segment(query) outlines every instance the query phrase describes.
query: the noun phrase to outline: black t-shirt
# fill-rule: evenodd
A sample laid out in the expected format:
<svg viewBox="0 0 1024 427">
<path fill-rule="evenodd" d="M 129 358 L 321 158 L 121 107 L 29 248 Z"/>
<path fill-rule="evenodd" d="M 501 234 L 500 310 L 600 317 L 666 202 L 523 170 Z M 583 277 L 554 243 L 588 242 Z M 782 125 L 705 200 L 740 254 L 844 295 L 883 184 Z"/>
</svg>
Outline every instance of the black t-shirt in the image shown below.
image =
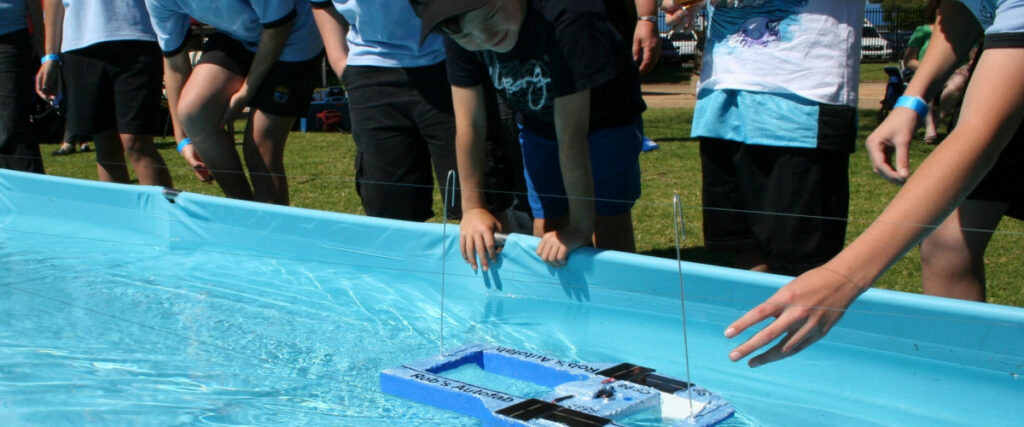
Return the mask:
<svg viewBox="0 0 1024 427">
<path fill-rule="evenodd" d="M 516 45 L 507 53 L 488 51 L 469 52 L 450 39 L 446 38 L 448 76 L 451 84 L 460 87 L 473 87 L 490 81 L 509 107 L 518 113 L 520 122 L 524 127 L 549 139 L 556 139 L 553 110 L 554 98 L 573 94 L 587 89 L 591 89 L 590 131 L 626 125 L 636 120 L 646 107 L 641 97 L 638 72 L 626 43 L 605 18 L 603 0 L 528 0 L 527 10 Z"/>
</svg>

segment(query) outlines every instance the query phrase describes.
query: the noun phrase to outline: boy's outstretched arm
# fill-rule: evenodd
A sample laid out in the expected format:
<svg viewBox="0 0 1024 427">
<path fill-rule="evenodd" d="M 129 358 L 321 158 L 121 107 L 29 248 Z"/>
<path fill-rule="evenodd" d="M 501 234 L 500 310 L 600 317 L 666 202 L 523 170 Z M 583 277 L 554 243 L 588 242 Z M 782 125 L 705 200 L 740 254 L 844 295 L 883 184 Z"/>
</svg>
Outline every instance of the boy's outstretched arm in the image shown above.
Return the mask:
<svg viewBox="0 0 1024 427">
<path fill-rule="evenodd" d="M 569 252 L 592 241 L 595 223 L 594 185 L 589 152 L 588 138 L 590 106 L 590 89 L 554 99 L 554 120 L 558 143 L 559 162 L 569 207 L 569 219 L 567 225 L 561 229 L 544 233 L 536 252 L 545 262 L 554 267 L 560 267 L 566 264 Z"/>
<path fill-rule="evenodd" d="M 455 141 L 463 216 L 460 225 L 460 249 L 464 259 L 476 270 L 478 257 L 480 265 L 486 272 L 498 253 L 494 239 L 495 230 L 501 230 L 501 224 L 486 207 L 484 188 L 484 166 L 486 161 L 485 142 L 487 131 L 487 123 L 484 93 L 481 86 L 467 87 L 452 86 L 452 96 L 455 118 L 456 134 Z"/>
<path fill-rule="evenodd" d="M 1024 80 L 1015 77 L 1024 71 L 1024 48 L 998 48 L 984 51 L 967 90 L 959 124 L 942 144 L 931 153 L 874 223 L 846 248 L 823 266 L 805 273 L 782 288 L 766 302 L 757 306 L 726 329 L 725 336 L 732 338 L 751 326 L 770 317 L 775 317 L 774 321 L 731 352 L 729 358 L 735 362 L 785 334 L 779 343 L 751 360 L 749 365 L 754 366 L 791 356 L 823 337 L 842 315 L 849 304 L 897 259 L 922 239 L 954 209 L 958 206 L 992 166 L 1024 117 Z"/>
</svg>

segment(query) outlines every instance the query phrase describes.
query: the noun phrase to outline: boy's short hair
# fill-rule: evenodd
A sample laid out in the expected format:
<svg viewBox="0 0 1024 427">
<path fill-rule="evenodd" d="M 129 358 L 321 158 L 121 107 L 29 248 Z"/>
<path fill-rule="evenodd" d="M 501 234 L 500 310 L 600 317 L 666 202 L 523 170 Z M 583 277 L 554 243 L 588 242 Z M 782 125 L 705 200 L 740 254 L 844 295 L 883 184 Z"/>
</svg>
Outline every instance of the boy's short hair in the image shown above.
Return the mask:
<svg viewBox="0 0 1024 427">
<path fill-rule="evenodd" d="M 436 29 L 451 35 L 461 33 L 462 29 L 459 23 L 459 16 L 483 6 L 490 0 L 408 0 L 416 14 L 421 20 L 421 29 L 420 44 Z"/>
</svg>

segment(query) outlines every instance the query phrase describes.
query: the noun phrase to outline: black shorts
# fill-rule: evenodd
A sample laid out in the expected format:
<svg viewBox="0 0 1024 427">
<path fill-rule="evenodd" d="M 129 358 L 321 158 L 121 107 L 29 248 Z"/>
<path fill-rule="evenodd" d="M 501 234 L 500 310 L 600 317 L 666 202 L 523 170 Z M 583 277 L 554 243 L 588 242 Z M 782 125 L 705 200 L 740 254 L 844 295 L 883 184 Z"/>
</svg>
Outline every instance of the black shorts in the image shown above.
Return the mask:
<svg viewBox="0 0 1024 427">
<path fill-rule="evenodd" d="M 161 128 L 160 116 L 163 70 L 161 50 L 156 42 L 144 41 L 110 41 L 63 53 L 63 72 L 67 111 L 67 130 L 73 135 L 90 135 L 114 129 L 121 133 L 144 135 L 153 135 Z"/>
<path fill-rule="evenodd" d="M 455 128 L 450 87 L 447 83 L 445 63 L 430 66 L 403 68 L 348 66 L 341 78 L 348 94 L 353 136 L 357 147 L 356 161 L 356 189 L 361 198 L 365 213 L 370 216 L 417 221 L 424 221 L 434 216 L 434 181 L 438 182 L 443 196 L 447 187 L 446 181 L 449 170 L 456 170 Z M 494 212 L 505 210 L 512 206 L 512 165 L 508 165 L 510 140 L 497 129 L 501 125 L 495 98 L 488 98 L 487 105 L 490 121 L 486 151 L 485 186 L 487 208 Z M 454 194 L 455 205 L 448 208 L 449 220 L 461 217 L 461 193 Z"/>
<path fill-rule="evenodd" d="M 994 166 L 968 196 L 966 199 L 1007 203 L 1008 205 L 1005 215 L 1024 220 L 1024 123 L 1022 123 L 1008 144 L 1000 154 Z"/>
<path fill-rule="evenodd" d="M 702 164 L 705 245 L 710 249 L 734 252 L 757 250 L 766 255 L 769 268 L 776 273 L 794 275 L 823 264 L 839 252 L 844 245 L 849 205 L 849 153 L 830 150 L 750 145 L 728 140 L 700 139 L 700 152 Z"/>
<path fill-rule="evenodd" d="M 306 117 L 312 94 L 319 80 L 318 72 L 322 59 L 322 53 L 306 61 L 292 62 L 277 60 L 258 89 L 249 106 L 269 114 L 287 117 Z M 220 32 L 210 35 L 203 47 L 203 53 L 198 63 L 216 65 L 242 77 L 247 75 L 256 54 L 249 50 L 240 42 Z"/>
</svg>

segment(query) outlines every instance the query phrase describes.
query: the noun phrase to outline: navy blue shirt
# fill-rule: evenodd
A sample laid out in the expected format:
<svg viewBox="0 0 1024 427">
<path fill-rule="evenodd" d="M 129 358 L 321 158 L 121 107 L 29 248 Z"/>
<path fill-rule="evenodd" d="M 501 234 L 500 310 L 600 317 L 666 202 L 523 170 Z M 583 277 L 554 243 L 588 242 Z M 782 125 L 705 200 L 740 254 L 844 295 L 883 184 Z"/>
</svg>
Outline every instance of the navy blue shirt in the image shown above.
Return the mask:
<svg viewBox="0 0 1024 427">
<path fill-rule="evenodd" d="M 469 52 L 448 37 L 445 41 L 449 82 L 454 86 L 473 87 L 490 81 L 509 107 L 518 113 L 520 122 L 524 127 L 549 139 L 557 139 L 554 126 L 554 99 L 591 89 L 590 131 L 622 126 L 633 123 L 646 108 L 641 96 L 638 70 L 626 43 L 605 17 L 603 1 L 529 0 L 526 13 L 516 45 L 508 52 L 481 51 Z"/>
</svg>

